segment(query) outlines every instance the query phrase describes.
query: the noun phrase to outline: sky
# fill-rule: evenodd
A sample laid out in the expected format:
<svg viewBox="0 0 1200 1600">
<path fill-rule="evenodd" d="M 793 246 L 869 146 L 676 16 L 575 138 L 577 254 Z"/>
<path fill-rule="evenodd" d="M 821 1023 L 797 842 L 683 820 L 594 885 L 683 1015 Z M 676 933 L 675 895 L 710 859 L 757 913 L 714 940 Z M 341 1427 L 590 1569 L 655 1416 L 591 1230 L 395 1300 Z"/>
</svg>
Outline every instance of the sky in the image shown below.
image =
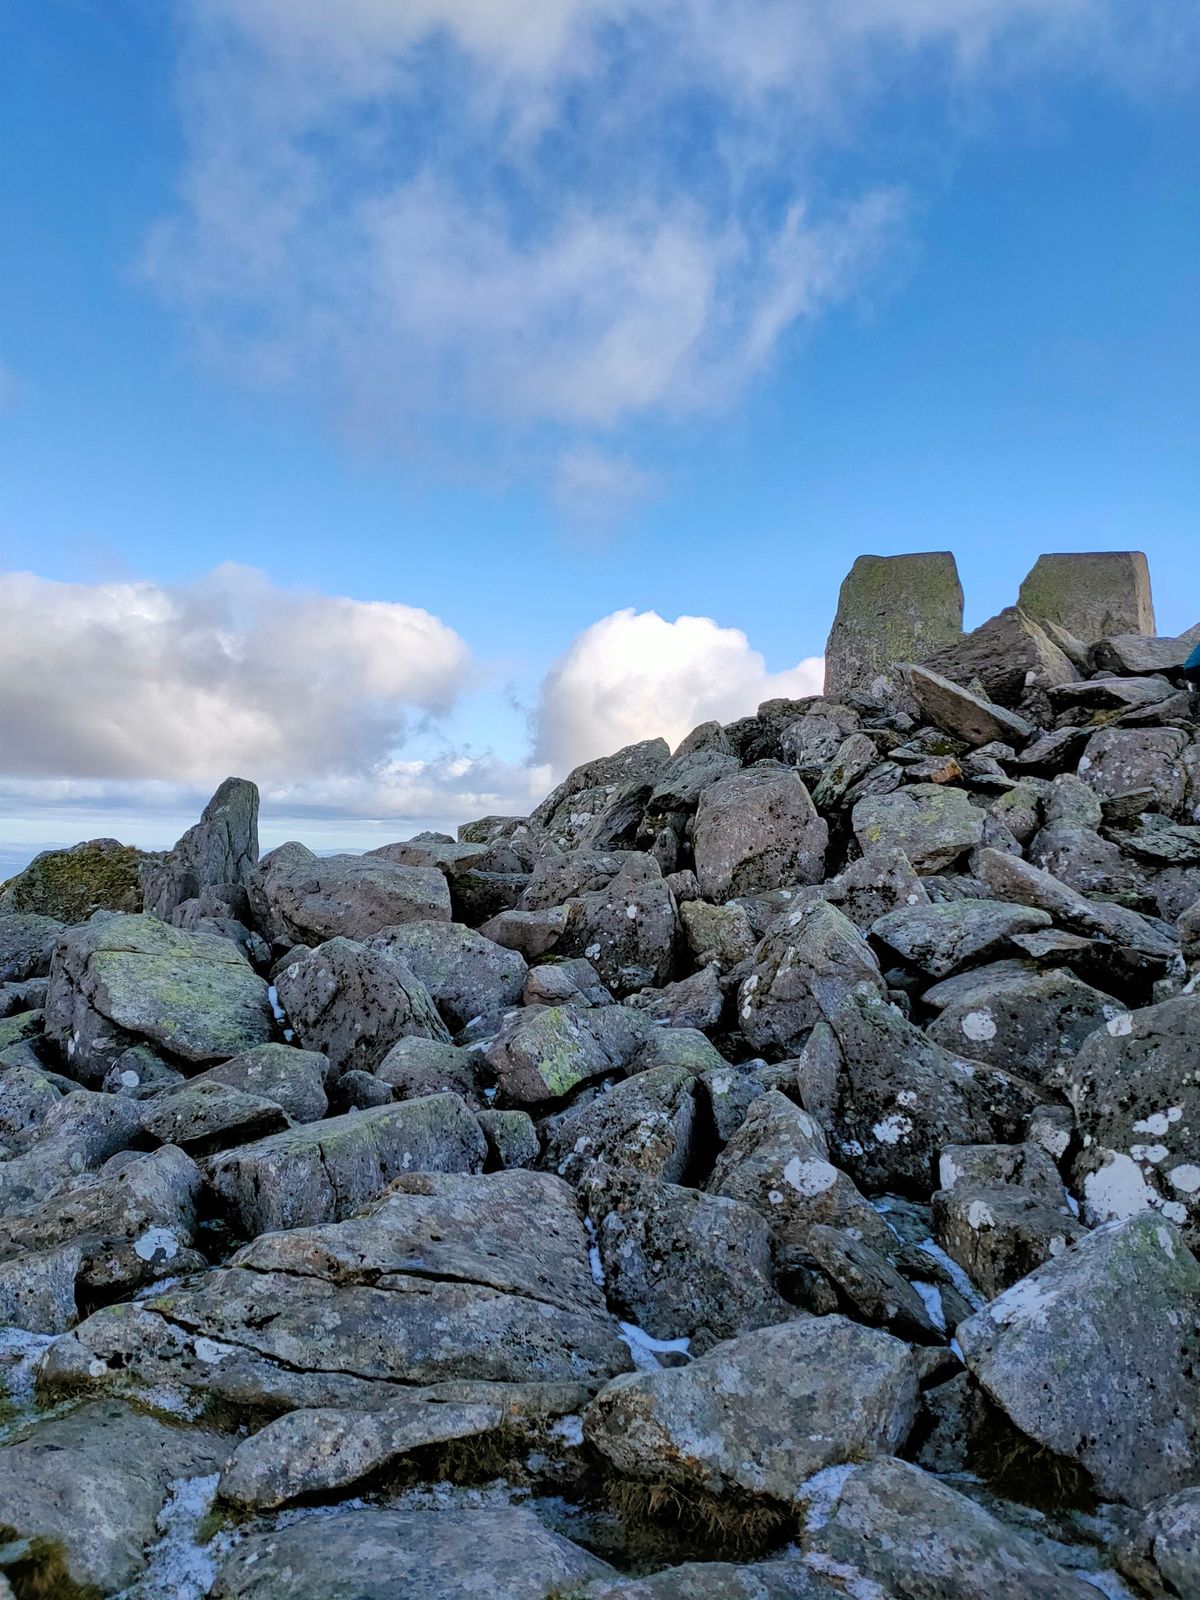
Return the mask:
<svg viewBox="0 0 1200 1600">
<path fill-rule="evenodd" d="M 1189 0 L 329 0 L 0 0 L 0 869 L 49 844 L 108 834 L 155 849 L 170 844 L 228 772 L 260 782 L 266 846 L 297 835 L 319 848 L 359 848 L 491 812 L 526 812 L 569 766 L 632 741 L 750 712 L 765 697 L 816 692 L 839 583 L 857 554 L 953 549 L 972 627 L 1008 603 L 1041 551 L 1139 548 L 1150 556 L 1160 632 L 1180 632 L 1200 618 L 1195 556 L 1200 487 L 1200 10 Z"/>
</svg>

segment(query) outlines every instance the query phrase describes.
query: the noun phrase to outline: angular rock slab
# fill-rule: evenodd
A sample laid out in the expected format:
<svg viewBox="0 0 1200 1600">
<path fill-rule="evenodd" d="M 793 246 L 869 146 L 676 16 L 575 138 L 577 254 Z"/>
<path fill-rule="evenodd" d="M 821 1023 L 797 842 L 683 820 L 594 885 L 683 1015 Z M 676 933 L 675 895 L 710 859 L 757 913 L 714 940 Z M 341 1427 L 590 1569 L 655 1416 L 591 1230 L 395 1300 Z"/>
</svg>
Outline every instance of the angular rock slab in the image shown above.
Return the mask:
<svg viewBox="0 0 1200 1600">
<path fill-rule="evenodd" d="M 1139 551 L 1047 554 L 1040 556 L 1021 584 L 1017 605 L 1032 619 L 1053 622 L 1087 645 L 1111 636 L 1126 633 L 1154 635 L 1155 623 L 1150 574 L 1145 555 Z"/>
<path fill-rule="evenodd" d="M 840 911 L 818 899 L 779 919 L 754 951 L 752 972 L 739 985 L 738 1018 L 742 1033 L 753 1048 L 778 1058 L 794 1055 L 825 1010 L 860 984 L 869 984 L 882 993 L 885 988 L 877 960 L 862 934 Z"/>
<path fill-rule="evenodd" d="M 185 1062 L 201 1064 L 231 1057 L 268 1040 L 274 1023 L 265 984 L 230 940 L 206 934 L 181 932 L 147 915 L 111 917 L 75 928 L 54 951 L 46 1010 L 46 1034 L 62 1051 L 70 1072 L 86 1082 L 97 1082 L 129 1045 L 146 1040 Z"/>
<path fill-rule="evenodd" d="M 212 1157 L 208 1166 L 209 1186 L 229 1209 L 233 1223 L 243 1236 L 251 1238 L 272 1230 L 339 1221 L 373 1201 L 393 1179 L 410 1172 L 480 1172 L 486 1158 L 486 1141 L 475 1119 L 457 1094 L 436 1094 L 295 1127 Z"/>
<path fill-rule="evenodd" d="M 925 717 L 939 728 L 977 747 L 997 740 L 1019 746 L 1032 736 L 1035 727 L 1027 719 L 977 695 L 935 672 L 915 664 L 907 664 L 901 668 L 904 683 Z"/>
<path fill-rule="evenodd" d="M 38 1422 L 25 1439 L 0 1450 L 0 1531 L 33 1544 L 29 1557 L 16 1566 L 18 1593 L 51 1596 L 113 1594 L 135 1581 L 146 1567 L 145 1547 L 155 1539 L 157 1519 L 171 1490 L 180 1479 L 217 1473 L 230 1447 L 213 1434 L 170 1426 L 111 1401 L 91 1403 L 62 1417 Z"/>
<path fill-rule="evenodd" d="M 935 978 L 943 978 L 960 967 L 991 953 L 1014 935 L 1049 928 L 1052 920 L 1047 912 L 1006 902 L 965 898 L 948 902 L 899 908 L 876 920 L 870 932 L 915 967 Z"/>
<path fill-rule="evenodd" d="M 692 1160 L 696 1110 L 696 1076 L 685 1067 L 665 1066 L 636 1073 L 584 1105 L 570 1110 L 548 1128 L 544 1156 L 545 1164 L 572 1183 L 581 1181 L 596 1164 L 623 1164 L 668 1182 L 681 1182 Z"/>
<path fill-rule="evenodd" d="M 916 1363 L 907 1345 L 883 1332 L 832 1316 L 810 1317 L 746 1333 L 684 1367 L 622 1376 L 607 1384 L 584 1415 L 585 1436 L 619 1473 L 715 1496 L 730 1493 L 790 1504 L 802 1479 L 827 1466 L 895 1450 L 909 1433 L 917 1402 Z"/>
<path fill-rule="evenodd" d="M 179 905 L 200 895 L 205 889 L 235 886 L 245 889 L 254 881 L 259 849 L 258 832 L 259 792 L 254 782 L 232 777 L 222 783 L 204 808 L 200 821 L 188 830 L 165 857 L 148 862 L 143 870 L 144 910 L 167 920 Z"/>
<path fill-rule="evenodd" d="M 1028 1437 L 1087 1468 L 1101 1496 L 1140 1506 L 1193 1484 L 1200 1470 L 1200 1264 L 1188 1251 L 1181 1234 L 1159 1216 L 1149 1213 L 1103 1226 L 1005 1292 L 956 1328 L 964 1361 L 986 1392 Z"/>
<path fill-rule="evenodd" d="M 244 1540 L 224 1564 L 210 1593 L 213 1600 L 417 1600 L 538 1600 L 572 1592 L 586 1579 L 613 1571 L 603 1562 L 542 1525 L 529 1509 L 512 1506 L 499 1510 L 395 1510 L 367 1507 L 300 1522 Z"/>
<path fill-rule="evenodd" d="M 313 1406 L 379 1407 L 397 1397 L 396 1386 L 454 1381 L 597 1384 L 630 1367 L 629 1353 L 590 1273 L 587 1236 L 568 1187 L 550 1175 L 515 1170 L 483 1177 L 425 1174 L 398 1179 L 391 1192 L 369 1212 L 346 1222 L 264 1235 L 234 1255 L 229 1267 L 198 1275 L 158 1298 L 97 1313 L 50 1349 L 39 1380 L 48 1394 L 89 1386 L 204 1396 L 274 1412 Z"/>
<path fill-rule="evenodd" d="M 909 785 L 885 795 L 869 795 L 857 801 L 852 810 L 852 826 L 863 855 L 882 850 L 900 850 L 919 871 L 936 872 L 952 865 L 959 857 L 982 841 L 986 813 L 972 803 L 964 789 L 929 783 Z"/>
<path fill-rule="evenodd" d="M 882 1458 L 846 1469 L 832 1468 L 801 1486 L 799 1494 L 808 1522 L 801 1540 L 806 1566 L 839 1582 L 839 1592 L 869 1600 L 1000 1600 L 1094 1600 L 1097 1590 L 1049 1561 L 1036 1545 L 937 1478 L 902 1460 Z"/>
<path fill-rule="evenodd" d="M 361 940 L 395 925 L 415 920 L 451 920 L 450 894 L 444 874 L 435 867 L 401 866 L 375 856 L 318 856 L 294 841 L 271 852 L 261 863 L 264 888 L 270 908 L 282 934 L 296 941 L 315 945 L 337 937 Z"/>
<path fill-rule="evenodd" d="M 456 1032 L 478 1018 L 493 1025 L 507 1008 L 520 1002 L 528 968 L 520 953 L 505 948 L 461 924 L 438 921 L 420 921 L 385 930 L 371 939 L 368 945 L 402 961 L 427 988 L 448 1027 Z"/>
<path fill-rule="evenodd" d="M 836 616 L 826 646 L 825 694 L 831 696 L 869 684 L 898 662 L 919 661 L 936 648 L 954 643 L 962 634 L 963 592 L 952 552 L 931 552 L 887 557 L 859 556 L 842 584 Z"/>
</svg>

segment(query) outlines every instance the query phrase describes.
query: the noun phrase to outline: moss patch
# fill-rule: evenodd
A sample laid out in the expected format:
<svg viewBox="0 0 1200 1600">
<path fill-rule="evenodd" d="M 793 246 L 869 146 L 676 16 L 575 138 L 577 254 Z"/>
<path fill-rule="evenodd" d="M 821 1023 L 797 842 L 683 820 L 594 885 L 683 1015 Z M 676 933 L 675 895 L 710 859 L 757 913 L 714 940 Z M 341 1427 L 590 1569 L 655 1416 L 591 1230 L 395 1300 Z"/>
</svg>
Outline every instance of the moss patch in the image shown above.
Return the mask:
<svg viewBox="0 0 1200 1600">
<path fill-rule="evenodd" d="M 142 907 L 141 864 L 151 858 L 138 849 L 108 839 L 81 844 L 66 850 L 42 852 L 24 871 L 6 883 L 0 893 L 0 910 L 47 915 L 69 924 L 84 922 L 97 909 L 135 913 Z"/>
</svg>

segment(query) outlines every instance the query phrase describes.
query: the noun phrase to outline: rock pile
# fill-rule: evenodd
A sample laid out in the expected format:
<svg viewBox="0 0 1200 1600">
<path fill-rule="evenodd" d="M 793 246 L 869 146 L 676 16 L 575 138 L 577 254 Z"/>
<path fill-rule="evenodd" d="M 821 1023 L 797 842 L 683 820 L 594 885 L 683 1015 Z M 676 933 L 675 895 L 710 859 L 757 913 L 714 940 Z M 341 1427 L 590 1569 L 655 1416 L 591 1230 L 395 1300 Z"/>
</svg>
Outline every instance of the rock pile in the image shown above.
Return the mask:
<svg viewBox="0 0 1200 1600">
<path fill-rule="evenodd" d="M 922 662 L 875 654 L 863 686 L 696 728 L 676 751 L 653 739 L 576 769 L 529 818 L 493 817 L 356 856 L 319 856 L 292 842 L 259 859 L 255 786 L 229 779 L 173 852 L 145 858 L 105 840 L 37 863 L 0 893 L 0 1590 L 42 1596 L 500 1600 L 1060 1600 L 1200 1596 L 1200 723 L 1179 670 L 1193 642 L 1147 635 L 1137 564 L 1119 560 L 1072 614 L 1054 606 L 1054 562 L 1028 579 L 1020 604 L 965 637 L 953 560 L 935 557 L 936 625 L 908 610 L 896 636 L 923 640 Z M 1117 619 L 1123 631 L 1079 639 L 1087 618 Z"/>
</svg>

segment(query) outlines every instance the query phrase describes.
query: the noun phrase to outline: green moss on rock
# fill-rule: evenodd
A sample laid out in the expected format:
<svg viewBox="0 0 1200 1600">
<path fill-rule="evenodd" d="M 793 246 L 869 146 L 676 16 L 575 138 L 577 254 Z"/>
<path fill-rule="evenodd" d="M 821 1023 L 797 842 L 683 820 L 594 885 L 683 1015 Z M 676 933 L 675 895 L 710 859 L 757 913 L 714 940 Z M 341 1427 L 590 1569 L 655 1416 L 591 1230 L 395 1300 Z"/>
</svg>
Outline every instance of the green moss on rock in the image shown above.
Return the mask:
<svg viewBox="0 0 1200 1600">
<path fill-rule="evenodd" d="M 70 925 L 83 922 L 96 910 L 137 912 L 142 904 L 141 871 L 143 862 L 152 859 L 147 853 L 109 838 L 82 843 L 70 848 L 43 852 L 23 871 L 0 887 L 0 911 L 50 916 Z"/>
</svg>

